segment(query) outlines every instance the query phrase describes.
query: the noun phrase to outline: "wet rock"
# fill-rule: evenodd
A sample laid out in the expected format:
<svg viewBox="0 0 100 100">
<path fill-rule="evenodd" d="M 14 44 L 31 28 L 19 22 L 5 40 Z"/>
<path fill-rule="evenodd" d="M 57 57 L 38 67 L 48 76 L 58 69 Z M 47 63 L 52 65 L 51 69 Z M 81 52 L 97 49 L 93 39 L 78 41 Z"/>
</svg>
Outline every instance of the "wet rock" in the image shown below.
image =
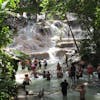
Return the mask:
<svg viewBox="0 0 100 100">
<path fill-rule="evenodd" d="M 63 48 L 69 47 L 73 47 L 74 45 L 74 43 L 72 42 L 59 42 L 61 43 L 57 43 L 56 47 Z"/>
<path fill-rule="evenodd" d="M 54 23 L 55 26 L 59 28 L 60 28 L 62 27 L 62 23 L 59 21 L 58 21 Z"/>
<path fill-rule="evenodd" d="M 36 35 L 32 38 L 35 40 L 34 42 L 36 42 L 36 39 L 38 41 L 42 41 L 42 37 L 40 35 Z"/>
<path fill-rule="evenodd" d="M 42 35 L 42 36 L 47 35 L 51 35 L 50 25 L 49 27 L 48 24 L 45 22 L 38 22 L 37 24 L 36 31 Z"/>
<path fill-rule="evenodd" d="M 41 60 L 44 59 L 49 59 L 49 54 L 45 52 L 41 52 L 39 53 L 35 53 L 31 54 L 32 59 L 33 57 Z"/>
<path fill-rule="evenodd" d="M 62 57 L 68 52 L 66 50 L 60 50 L 56 52 L 56 56 L 58 57 Z"/>
<path fill-rule="evenodd" d="M 52 34 L 49 26 L 45 26 L 44 29 L 44 33 L 47 35 L 51 35 Z"/>
</svg>

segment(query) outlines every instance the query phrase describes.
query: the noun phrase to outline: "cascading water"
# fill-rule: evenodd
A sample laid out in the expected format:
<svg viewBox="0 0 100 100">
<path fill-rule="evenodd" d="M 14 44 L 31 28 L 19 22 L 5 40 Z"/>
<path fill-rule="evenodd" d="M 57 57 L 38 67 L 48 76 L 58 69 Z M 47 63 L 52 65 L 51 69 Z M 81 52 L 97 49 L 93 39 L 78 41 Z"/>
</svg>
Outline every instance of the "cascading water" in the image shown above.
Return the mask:
<svg viewBox="0 0 100 100">
<path fill-rule="evenodd" d="M 67 51 L 68 49 L 68 47 L 60 48 L 62 47 L 57 47 L 57 43 L 59 40 L 61 44 L 63 42 L 67 43 L 68 41 L 66 40 L 73 40 L 69 29 L 68 25 L 62 21 L 58 20 L 46 21 L 43 20 L 43 21 L 35 23 L 31 21 L 28 22 L 27 26 L 23 28 L 18 30 L 17 35 L 18 36 L 15 36 L 13 44 L 9 47 L 12 48 L 16 50 L 19 50 L 23 52 L 28 54 L 32 54 L 37 53 L 44 52 L 48 53 L 51 60 L 53 61 L 57 61 L 56 53 L 60 50 L 64 50 Z M 80 39 L 82 35 L 82 31 L 83 32 L 80 27 L 77 26 L 77 28 L 73 28 L 72 26 L 72 30 L 75 36 L 75 38 Z M 70 21 L 74 21 L 77 19 L 72 16 L 70 19 L 69 17 Z M 74 47 L 75 49 L 75 46 Z M 71 51 L 71 48 L 70 49 Z"/>
<path fill-rule="evenodd" d="M 37 23 L 29 22 L 27 26 L 23 28 L 18 31 L 18 35 L 16 36 L 15 36 L 13 45 L 10 46 L 10 48 L 13 48 L 19 50 L 28 54 L 31 54 L 36 52 L 38 53 L 43 52 L 47 52 L 49 55 L 50 59 L 48 60 L 49 62 L 48 69 L 46 69 L 53 73 L 51 73 L 53 77 L 52 78 L 50 82 L 49 82 L 44 79 L 40 77 L 36 79 L 32 79 L 32 77 L 31 76 L 32 84 L 26 89 L 32 90 L 34 94 L 35 92 L 37 95 L 41 88 L 44 88 L 45 92 L 45 97 L 47 97 L 46 100 L 62 100 L 62 97 L 59 91 L 60 91 L 60 87 L 59 86 L 62 80 L 58 80 L 56 74 L 56 70 L 55 64 L 57 64 L 57 61 L 61 61 L 57 55 L 57 51 L 59 55 L 63 50 L 67 51 L 71 51 L 72 53 L 72 49 L 76 47 L 74 45 L 70 47 L 66 47 L 66 45 L 65 44 L 70 41 L 73 41 L 72 37 L 69 30 L 68 25 L 64 23 L 61 21 L 47 21 L 44 23 Z M 76 27 L 72 27 L 72 30 L 76 39 L 80 39 L 83 31 L 79 28 L 81 27 L 74 26 Z M 96 94 L 97 90 L 94 92 L 93 93 L 94 89 L 90 88 L 87 92 L 87 100 L 88 98 L 89 100 L 88 95 L 90 95 L 91 99 L 91 100 L 95 99 L 97 100 L 99 99 L 99 95 L 98 94 L 98 98 Z M 78 100 L 78 92 L 77 94 L 75 90 L 71 91 L 69 89 L 68 94 L 68 100 L 74 100 L 72 99 Z M 16 76 L 17 83 L 18 82 L 22 83 L 23 81 L 24 76 L 25 72 L 23 74 L 23 70 L 21 70 L 20 73 L 19 72 Z M 57 43 L 62 43 L 64 42 L 66 43 L 60 46 L 62 47 L 57 46 Z M 37 99 L 36 96 L 32 95 L 32 99 Z M 75 18 L 71 17 L 71 18 L 73 21 L 76 20 Z M 30 74 L 28 71 L 25 73 Z M 67 79 L 69 77 L 63 77 Z M 95 95 L 95 96 L 93 95 L 94 93 Z M 65 51 L 64 53 L 66 53 Z M 51 65 L 52 63 L 52 67 Z"/>
</svg>

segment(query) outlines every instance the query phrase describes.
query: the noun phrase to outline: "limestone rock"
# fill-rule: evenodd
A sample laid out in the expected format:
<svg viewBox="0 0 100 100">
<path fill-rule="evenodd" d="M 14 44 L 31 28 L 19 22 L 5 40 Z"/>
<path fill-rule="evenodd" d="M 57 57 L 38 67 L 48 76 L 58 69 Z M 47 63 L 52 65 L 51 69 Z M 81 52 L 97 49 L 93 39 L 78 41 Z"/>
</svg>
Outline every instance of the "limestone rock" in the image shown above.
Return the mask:
<svg viewBox="0 0 100 100">
<path fill-rule="evenodd" d="M 58 57 L 62 57 L 68 52 L 66 50 L 60 50 L 56 52 L 56 56 Z"/>
<path fill-rule="evenodd" d="M 73 42 L 60 42 L 59 44 L 58 42 L 56 46 L 60 48 L 73 47 L 74 46 Z"/>
<path fill-rule="evenodd" d="M 31 54 L 32 59 L 33 57 L 41 60 L 44 59 L 49 59 L 49 54 L 46 52 L 38 52 L 40 53 L 35 53 Z"/>
</svg>

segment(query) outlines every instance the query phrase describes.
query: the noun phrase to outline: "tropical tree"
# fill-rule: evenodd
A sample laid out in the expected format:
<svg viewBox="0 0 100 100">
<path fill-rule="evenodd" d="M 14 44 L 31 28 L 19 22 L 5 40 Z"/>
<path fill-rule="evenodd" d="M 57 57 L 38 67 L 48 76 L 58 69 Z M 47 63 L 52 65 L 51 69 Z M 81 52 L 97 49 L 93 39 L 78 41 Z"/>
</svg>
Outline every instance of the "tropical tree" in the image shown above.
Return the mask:
<svg viewBox="0 0 100 100">
<path fill-rule="evenodd" d="M 93 52 L 95 56 L 93 60 L 97 62 L 95 63 L 99 63 L 100 61 L 100 38 L 99 40 L 100 36 L 100 16 L 99 18 L 100 14 L 100 0 L 42 0 L 42 2 L 40 6 L 42 6 L 43 10 L 41 11 L 46 12 L 47 12 L 52 15 L 57 14 L 63 19 L 67 19 L 68 22 L 68 19 L 66 15 L 67 12 L 71 12 L 76 14 L 80 23 L 81 23 L 82 29 L 86 30 L 87 32 L 82 35 L 86 38 L 80 42 L 81 44 L 80 48 L 79 49 L 76 43 L 75 43 L 77 48 L 78 48 L 79 53 L 80 51 L 81 56 L 87 60 L 92 62 L 94 61 L 91 61 L 91 57 L 90 57 Z M 72 33 L 70 25 L 69 24 L 69 28 L 72 34 L 74 40 L 75 42 L 75 39 L 73 33 Z"/>
<path fill-rule="evenodd" d="M 20 0 L 0 0 L 0 100 L 11 100 L 11 97 L 15 95 L 15 88 L 14 73 L 14 64 L 13 60 L 11 56 L 5 52 L 4 48 L 10 43 L 11 43 L 11 38 L 13 33 L 9 28 L 9 26 L 5 23 L 5 19 L 10 15 L 8 14 L 13 15 L 13 11 L 15 10 L 17 5 L 19 1 Z"/>
<path fill-rule="evenodd" d="M 99 40 L 100 36 L 100 18 L 98 17 L 100 14 L 100 1 L 98 0 L 69 0 L 68 3 L 68 10 L 71 12 L 77 13 L 78 19 L 79 17 L 81 24 L 82 22 L 82 27 L 86 30 L 88 31 L 84 34 L 84 35 L 86 39 L 85 39 L 81 41 L 81 45 L 80 52 L 83 57 L 83 58 L 87 58 L 87 60 L 91 62 L 95 62 L 95 64 L 100 62 L 100 38 Z M 91 55 L 94 55 L 94 57 L 91 57 Z"/>
</svg>

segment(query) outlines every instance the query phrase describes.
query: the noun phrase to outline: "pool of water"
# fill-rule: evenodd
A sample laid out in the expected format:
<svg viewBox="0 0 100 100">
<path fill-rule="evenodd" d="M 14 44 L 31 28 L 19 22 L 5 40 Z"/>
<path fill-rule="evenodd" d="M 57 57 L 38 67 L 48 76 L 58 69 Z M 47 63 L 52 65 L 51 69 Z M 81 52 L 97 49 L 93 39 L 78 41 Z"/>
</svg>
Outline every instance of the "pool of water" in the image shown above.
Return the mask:
<svg viewBox="0 0 100 100">
<path fill-rule="evenodd" d="M 42 78 L 42 76 L 38 77 L 40 78 L 35 78 L 31 76 L 30 77 L 31 81 L 32 81 L 29 86 L 26 86 L 26 89 L 34 95 L 27 96 L 27 100 L 75 100 L 79 100 L 79 92 L 75 91 L 76 90 L 71 88 L 72 83 L 70 79 L 66 76 L 63 76 L 65 77 L 61 79 L 57 79 L 56 76 L 56 70 L 55 72 L 56 67 L 55 69 L 56 64 L 52 64 L 48 66 L 47 70 L 50 70 L 52 72 L 52 76 L 50 81 L 46 81 L 48 80 Z M 86 87 L 86 100 L 100 100 L 100 83 L 99 83 L 96 85 L 95 83 L 93 84 L 92 85 L 93 81 L 91 81 Z M 61 93 L 60 83 L 65 79 L 66 78 L 69 84 L 68 93 L 66 98 L 63 98 L 62 94 Z M 23 70 L 19 70 L 16 75 L 17 76 L 16 83 L 17 81 L 19 85 L 20 84 L 23 82 L 24 76 L 25 73 L 29 73 L 29 74 L 31 73 L 27 71 L 27 69 Z M 41 98 L 38 97 L 38 94 L 41 89 L 44 89 L 44 98 L 39 99 Z M 87 82 L 87 78 L 88 79 L 86 75 L 84 75 L 84 77 L 79 81 L 82 82 Z"/>
</svg>

